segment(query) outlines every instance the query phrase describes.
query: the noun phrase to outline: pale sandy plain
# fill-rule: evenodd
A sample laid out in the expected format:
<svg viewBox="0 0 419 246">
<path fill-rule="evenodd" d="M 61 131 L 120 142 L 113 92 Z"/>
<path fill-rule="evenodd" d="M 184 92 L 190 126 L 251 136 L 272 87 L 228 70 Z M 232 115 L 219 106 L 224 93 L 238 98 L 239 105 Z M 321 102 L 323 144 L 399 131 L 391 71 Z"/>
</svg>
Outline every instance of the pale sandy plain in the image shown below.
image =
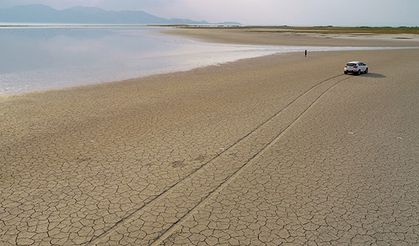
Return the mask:
<svg viewBox="0 0 419 246">
<path fill-rule="evenodd" d="M 310 53 L 307 59 L 301 54 L 274 55 L 215 66 L 121 82 L 1 98 L 0 106 L 0 245 L 223 245 L 419 245 L 419 49 L 399 50 Z M 343 63 L 353 59 L 369 62 L 371 73 L 363 76 L 346 76 L 342 74 Z"/>
<path fill-rule="evenodd" d="M 198 39 L 209 40 L 213 42 L 228 43 L 240 43 L 266 45 L 288 45 L 292 46 L 296 45 L 303 46 L 331 46 L 380 47 L 417 47 L 419 43 L 419 35 L 413 34 L 385 34 L 363 33 L 346 34 L 322 33 L 318 33 L 315 29 L 307 33 L 300 33 L 293 31 L 288 31 L 283 29 L 261 28 L 242 28 L 238 29 L 208 28 L 177 28 L 165 31 L 166 33 L 178 35 L 184 35 Z"/>
</svg>

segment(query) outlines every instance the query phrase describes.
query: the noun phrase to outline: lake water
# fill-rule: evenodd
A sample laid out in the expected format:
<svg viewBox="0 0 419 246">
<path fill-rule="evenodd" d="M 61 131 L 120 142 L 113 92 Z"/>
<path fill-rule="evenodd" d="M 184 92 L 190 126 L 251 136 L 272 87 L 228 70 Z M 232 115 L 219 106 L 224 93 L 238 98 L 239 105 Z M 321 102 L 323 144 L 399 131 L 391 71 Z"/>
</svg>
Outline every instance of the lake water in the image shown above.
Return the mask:
<svg viewBox="0 0 419 246">
<path fill-rule="evenodd" d="M 306 49 L 322 51 L 323 50 L 361 49 L 358 48 L 267 46 L 218 44 L 203 42 L 187 38 L 163 34 L 161 32 L 161 28 L 141 27 L 105 27 L 87 28 L 80 26 L 39 26 L 20 28 L 16 27 L 0 28 L 0 94 L 12 94 L 114 81 L 167 72 L 186 70 L 198 67 L 234 61 L 239 59 L 248 58 L 284 52 L 302 51 Z"/>
</svg>

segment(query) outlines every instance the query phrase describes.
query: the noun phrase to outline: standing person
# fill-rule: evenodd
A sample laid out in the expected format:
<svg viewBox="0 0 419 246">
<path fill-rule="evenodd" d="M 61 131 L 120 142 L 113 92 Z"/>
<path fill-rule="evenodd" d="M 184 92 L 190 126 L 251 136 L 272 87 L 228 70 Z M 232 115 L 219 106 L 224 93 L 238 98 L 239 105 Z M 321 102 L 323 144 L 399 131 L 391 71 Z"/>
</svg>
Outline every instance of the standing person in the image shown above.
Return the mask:
<svg viewBox="0 0 419 246">
<path fill-rule="evenodd" d="M 305 49 L 305 57 L 307 57 L 308 53 L 307 49 L 306 51 Z"/>
</svg>

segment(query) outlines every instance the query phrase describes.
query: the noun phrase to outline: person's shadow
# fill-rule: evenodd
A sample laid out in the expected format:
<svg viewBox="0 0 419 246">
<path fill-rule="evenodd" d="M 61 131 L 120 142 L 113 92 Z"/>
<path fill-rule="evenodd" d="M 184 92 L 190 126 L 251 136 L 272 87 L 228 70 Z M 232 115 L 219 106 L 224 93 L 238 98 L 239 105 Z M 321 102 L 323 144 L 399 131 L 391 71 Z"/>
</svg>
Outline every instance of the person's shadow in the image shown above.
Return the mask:
<svg viewBox="0 0 419 246">
<path fill-rule="evenodd" d="M 386 76 L 382 74 L 376 73 L 370 73 L 362 75 L 362 77 L 375 78 L 386 78 Z"/>
</svg>

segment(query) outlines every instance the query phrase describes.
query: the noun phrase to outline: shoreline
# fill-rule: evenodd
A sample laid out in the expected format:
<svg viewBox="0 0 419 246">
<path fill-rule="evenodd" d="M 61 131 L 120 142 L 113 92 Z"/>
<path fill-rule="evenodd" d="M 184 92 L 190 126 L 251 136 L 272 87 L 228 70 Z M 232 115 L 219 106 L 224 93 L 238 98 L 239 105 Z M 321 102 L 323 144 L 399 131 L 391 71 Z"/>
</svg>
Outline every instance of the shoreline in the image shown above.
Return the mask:
<svg viewBox="0 0 419 246">
<path fill-rule="evenodd" d="M 182 70 L 163 72 L 159 72 L 154 74 L 150 74 L 126 79 L 118 80 L 107 81 L 95 83 L 90 83 L 81 85 L 77 85 L 65 87 L 43 89 L 23 92 L 13 93 L 0 93 L 0 103 L 11 99 L 16 97 L 29 96 L 39 94 L 69 91 L 92 88 L 109 85 L 111 86 L 120 85 L 122 86 L 126 83 L 131 83 L 135 81 L 154 79 L 154 77 L 160 77 L 174 75 L 180 73 L 186 73 L 190 72 L 192 73 L 196 70 L 209 69 L 234 63 L 238 63 L 242 61 L 258 59 L 262 58 L 265 59 L 269 59 L 269 57 L 280 56 L 295 55 L 301 52 L 299 51 L 292 51 L 288 52 L 279 52 L 272 54 L 243 58 L 240 58 L 236 60 L 195 67 Z M 364 51 L 380 51 L 411 50 L 415 50 L 419 49 L 419 47 L 377 47 L 377 49 L 365 50 L 361 49 L 347 50 L 319 51 L 315 51 L 309 50 L 309 54 L 322 53 L 329 53 L 342 52 L 346 53 Z"/>
<path fill-rule="evenodd" d="M 223 62 L 209 65 L 200 66 L 188 69 L 175 71 L 159 72 L 152 74 L 136 77 L 118 80 L 107 81 L 95 83 L 90 83 L 82 85 L 78 85 L 65 87 L 43 89 L 24 92 L 12 93 L 0 93 L 0 102 L 3 102 L 15 97 L 27 96 L 38 94 L 60 92 L 76 90 L 79 90 L 84 88 L 89 89 L 100 86 L 104 86 L 108 85 L 112 86 L 120 84 L 122 85 L 125 83 L 130 83 L 134 81 L 145 80 L 153 79 L 154 77 L 165 76 L 169 76 L 175 74 L 188 72 L 192 72 L 198 70 L 209 68 L 222 66 L 233 63 L 236 63 L 247 60 L 251 60 L 260 58 L 264 58 L 268 59 L 269 57 L 276 56 L 295 55 L 301 52 L 299 51 L 291 51 L 287 52 L 279 52 L 272 54 L 243 58 L 232 61 Z M 311 54 L 329 52 L 345 52 L 374 51 L 409 50 L 415 50 L 419 49 L 419 47 L 375 47 L 378 49 L 362 49 L 363 48 L 371 48 L 369 47 L 359 47 L 359 50 L 357 46 L 354 50 L 343 50 L 321 51 L 317 51 L 309 50 L 309 56 Z M 341 48 L 347 48 L 346 46 Z"/>
<path fill-rule="evenodd" d="M 239 59 L 232 61 L 225 62 L 208 65 L 182 70 L 163 72 L 159 72 L 152 74 L 136 77 L 118 80 L 107 81 L 103 82 L 94 83 L 90 83 L 83 85 L 78 85 L 65 87 L 36 90 L 32 91 L 17 93 L 8 93 L 0 94 L 0 101 L 16 97 L 35 95 L 38 94 L 60 92 L 77 90 L 88 89 L 94 89 L 94 87 L 99 87 L 108 85 L 111 86 L 127 83 L 131 83 L 135 81 L 144 80 L 151 80 L 155 77 L 166 76 L 182 73 L 190 72 L 194 72 L 195 70 L 208 69 L 242 61 L 266 57 L 284 55 L 296 53 L 297 52 L 289 52 L 285 53 L 279 53 L 271 54 Z M 317 51 L 320 52 L 328 52 L 326 51 Z"/>
<path fill-rule="evenodd" d="M 189 28 L 168 28 L 154 27 L 161 28 L 160 33 L 167 35 L 175 35 L 185 37 L 200 42 L 228 44 L 233 45 L 251 45 L 271 47 L 276 46 L 300 47 L 306 49 L 310 46 L 315 48 L 320 47 L 342 49 L 341 51 L 350 52 L 347 48 L 352 48 L 356 51 L 361 50 L 369 50 L 370 48 L 379 50 L 402 49 L 415 49 L 419 48 L 419 41 L 416 46 L 405 46 L 413 43 L 410 41 L 396 41 L 392 40 L 391 42 L 380 40 L 369 41 L 368 43 L 361 43 L 372 45 L 363 47 L 358 43 L 353 43 L 353 46 L 344 46 L 348 40 L 337 38 L 332 38 L 335 44 L 327 43 L 330 38 L 324 37 L 310 37 L 312 36 L 300 37 L 297 41 L 298 45 L 290 45 L 289 38 L 294 39 L 298 33 L 291 36 L 281 33 L 279 37 L 274 33 L 268 33 L 271 39 L 267 39 L 263 43 L 259 37 L 260 33 L 248 33 L 246 29 L 235 30 L 223 29 Z M 245 59 L 252 59 L 257 57 L 261 57 L 273 55 L 277 55 L 300 52 L 301 51 L 286 51 L 269 54 L 257 55 L 251 55 L 248 57 L 235 59 L 231 61 L 219 62 L 212 64 L 176 70 L 177 71 L 163 71 L 130 78 L 96 82 L 77 85 L 71 85 L 63 87 L 56 87 L 19 92 L 5 93 L 0 94 L 0 97 L 12 97 L 35 93 L 41 93 L 50 91 L 69 90 L 76 88 L 88 86 L 95 86 L 103 84 L 116 83 L 120 83 L 126 81 L 142 79 L 152 76 L 188 71 L 209 66 L 219 66 L 227 63 L 236 62 Z M 232 31 L 233 36 L 238 34 L 242 36 L 228 39 Z M 320 52 L 334 52 L 332 51 L 314 51 L 309 49 L 309 53 Z M 329 47 L 325 44 L 331 44 Z M 247 39 L 242 37 L 246 36 Z M 390 44 L 390 46 L 384 46 Z"/>
</svg>

